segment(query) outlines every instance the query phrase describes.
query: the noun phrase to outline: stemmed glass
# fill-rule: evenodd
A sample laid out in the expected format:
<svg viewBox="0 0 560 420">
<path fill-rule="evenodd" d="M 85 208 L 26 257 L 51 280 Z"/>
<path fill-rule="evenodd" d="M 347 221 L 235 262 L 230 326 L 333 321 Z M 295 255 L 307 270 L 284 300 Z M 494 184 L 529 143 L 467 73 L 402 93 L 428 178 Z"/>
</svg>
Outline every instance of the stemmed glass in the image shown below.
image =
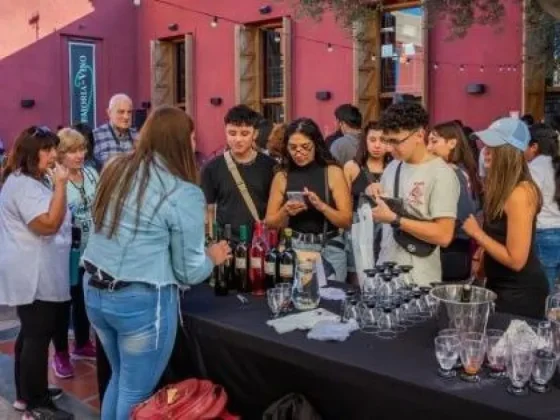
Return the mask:
<svg viewBox="0 0 560 420">
<path fill-rule="evenodd" d="M 523 396 L 528 395 L 529 392 L 527 387 L 525 386 L 531 375 L 534 363 L 534 351 L 533 346 L 530 342 L 522 341 L 514 344 L 510 341 L 508 344 L 508 354 L 506 360 L 506 365 L 507 373 L 511 383 L 507 388 L 508 393 L 517 396 Z"/>
<path fill-rule="evenodd" d="M 530 386 L 531 390 L 537 393 L 547 393 L 550 389 L 548 383 L 554 374 L 556 368 L 558 357 L 553 351 L 546 349 L 538 349 L 534 355 L 534 365 L 532 371 L 532 379 L 529 386 Z"/>
<path fill-rule="evenodd" d="M 274 319 L 278 318 L 279 314 L 283 308 L 284 300 L 283 291 L 278 288 L 272 288 L 267 290 L 267 302 L 270 309 L 273 315 Z"/>
<path fill-rule="evenodd" d="M 435 337 L 435 347 L 436 357 L 440 366 L 438 369 L 438 375 L 444 378 L 451 378 L 456 376 L 456 373 L 453 369 L 458 358 L 461 344 L 458 336 L 448 335 Z"/>
<path fill-rule="evenodd" d="M 443 329 L 438 332 L 438 336 L 450 336 L 455 337 L 460 340 L 460 337 L 459 330 L 454 328 L 445 328 L 447 329 Z M 462 366 L 460 357 L 457 357 L 454 367 L 456 369 L 460 369 Z"/>
<path fill-rule="evenodd" d="M 388 339 L 394 339 L 397 335 L 395 328 L 397 323 L 396 318 L 392 310 L 394 309 L 390 306 L 386 306 L 382 308 L 382 312 L 379 316 L 378 323 L 378 330 L 376 334 L 379 338 Z"/>
<path fill-rule="evenodd" d="M 504 330 L 490 329 L 486 333 L 488 342 L 487 355 L 490 371 L 489 376 L 495 379 L 507 377 L 506 370 L 506 366 L 507 346 L 499 347 L 497 345 L 504 334 Z"/>
<path fill-rule="evenodd" d="M 360 314 L 359 321 L 360 330 L 365 333 L 374 333 L 378 331 L 378 315 L 377 310 L 373 302 L 367 302 L 369 303 L 364 303 Z"/>
<path fill-rule="evenodd" d="M 487 344 L 486 334 L 470 332 L 468 333 L 464 333 L 460 335 L 461 346 L 460 347 L 460 356 L 462 363 L 464 372 L 460 375 L 462 379 L 468 382 L 480 382 L 480 377 L 478 374 L 483 363 L 486 352 Z"/>
<path fill-rule="evenodd" d="M 542 349 L 548 351 L 553 351 L 554 347 L 554 339 L 552 325 L 550 321 L 546 320 L 547 321 L 542 321 L 538 323 L 537 330 L 537 349 Z"/>
</svg>

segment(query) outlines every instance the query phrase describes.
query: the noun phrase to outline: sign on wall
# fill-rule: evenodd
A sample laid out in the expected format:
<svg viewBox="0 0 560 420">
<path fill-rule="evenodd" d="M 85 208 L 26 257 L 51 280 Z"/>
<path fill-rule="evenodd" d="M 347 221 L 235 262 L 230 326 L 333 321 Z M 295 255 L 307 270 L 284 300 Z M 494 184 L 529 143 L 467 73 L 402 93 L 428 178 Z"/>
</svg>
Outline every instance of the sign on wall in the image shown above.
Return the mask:
<svg viewBox="0 0 560 420">
<path fill-rule="evenodd" d="M 95 43 L 71 41 L 68 43 L 69 49 L 69 74 L 70 116 L 70 125 L 79 122 L 87 124 L 93 128 L 96 126 L 96 98 L 97 94 L 96 85 L 96 80 Z"/>
</svg>

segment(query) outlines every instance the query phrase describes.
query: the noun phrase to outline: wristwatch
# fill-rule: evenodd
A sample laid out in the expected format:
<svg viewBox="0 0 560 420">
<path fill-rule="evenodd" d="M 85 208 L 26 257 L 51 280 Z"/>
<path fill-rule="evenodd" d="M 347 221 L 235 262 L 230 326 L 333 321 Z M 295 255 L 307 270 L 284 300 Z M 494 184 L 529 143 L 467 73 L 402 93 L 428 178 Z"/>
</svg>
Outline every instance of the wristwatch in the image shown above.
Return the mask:
<svg viewBox="0 0 560 420">
<path fill-rule="evenodd" d="M 396 217 L 390 224 L 391 227 L 396 229 L 400 228 L 401 224 L 401 217 L 400 215 L 396 215 Z"/>
</svg>

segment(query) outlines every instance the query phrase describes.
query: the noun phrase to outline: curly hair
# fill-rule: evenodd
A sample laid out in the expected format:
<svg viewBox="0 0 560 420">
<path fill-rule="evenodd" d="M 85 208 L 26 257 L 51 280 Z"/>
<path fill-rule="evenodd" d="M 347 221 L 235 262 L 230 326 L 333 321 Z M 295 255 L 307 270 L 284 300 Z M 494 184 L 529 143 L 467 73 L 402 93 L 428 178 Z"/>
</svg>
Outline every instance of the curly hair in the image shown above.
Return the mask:
<svg viewBox="0 0 560 420">
<path fill-rule="evenodd" d="M 392 104 L 383 112 L 379 121 L 380 128 L 385 132 L 393 132 L 403 130 L 408 130 L 410 131 L 428 127 L 429 117 L 427 112 L 422 105 L 414 102 L 402 102 L 400 103 Z"/>
</svg>

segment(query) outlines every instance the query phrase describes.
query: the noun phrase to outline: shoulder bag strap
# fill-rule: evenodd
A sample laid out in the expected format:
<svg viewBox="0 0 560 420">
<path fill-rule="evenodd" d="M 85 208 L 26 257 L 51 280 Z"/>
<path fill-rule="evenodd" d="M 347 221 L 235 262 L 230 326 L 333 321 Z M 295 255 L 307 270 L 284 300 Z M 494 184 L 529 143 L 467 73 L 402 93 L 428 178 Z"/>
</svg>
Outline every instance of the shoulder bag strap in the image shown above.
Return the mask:
<svg viewBox="0 0 560 420">
<path fill-rule="evenodd" d="M 324 172 L 325 196 L 325 203 L 330 206 L 330 190 L 328 182 L 328 164 L 325 168 Z M 327 218 L 328 217 L 324 216 L 323 231 L 322 245 L 323 249 L 326 245 L 327 239 L 327 231 L 328 223 Z"/>
<path fill-rule="evenodd" d="M 250 195 L 246 185 L 232 157 L 229 151 L 224 152 L 224 156 L 228 169 L 232 176 L 238 188 L 247 207 L 255 221 L 260 221 L 257 210 L 251 196 Z"/>
<path fill-rule="evenodd" d="M 397 167 L 395 175 L 394 185 L 393 194 L 394 198 L 399 198 L 400 178 L 402 166 L 402 162 L 400 162 Z"/>
</svg>

